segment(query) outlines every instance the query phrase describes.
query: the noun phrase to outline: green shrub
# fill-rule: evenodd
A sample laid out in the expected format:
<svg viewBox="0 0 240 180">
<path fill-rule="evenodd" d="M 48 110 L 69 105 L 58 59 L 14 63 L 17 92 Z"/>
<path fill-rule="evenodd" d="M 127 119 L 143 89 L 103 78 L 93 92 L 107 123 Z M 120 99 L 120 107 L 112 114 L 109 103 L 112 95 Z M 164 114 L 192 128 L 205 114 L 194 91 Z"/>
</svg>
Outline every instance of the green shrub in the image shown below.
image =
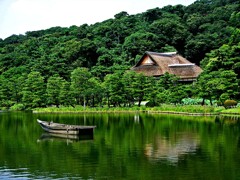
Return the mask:
<svg viewBox="0 0 240 180">
<path fill-rule="evenodd" d="M 219 99 L 222 103 L 222 104 L 227 100 L 229 100 L 229 96 L 228 93 L 225 93 L 221 94 L 221 95 Z"/>
<path fill-rule="evenodd" d="M 151 101 L 148 102 L 144 105 L 147 107 L 155 107 L 156 105 L 157 104 Z"/>
<path fill-rule="evenodd" d="M 183 99 L 182 100 L 182 104 L 185 105 L 196 105 L 201 104 L 202 100 L 202 99 L 187 98 L 185 98 Z"/>
<path fill-rule="evenodd" d="M 7 111 L 9 109 L 6 107 L 0 107 L 0 110 L 3 111 Z"/>
<path fill-rule="evenodd" d="M 181 100 L 181 103 L 184 105 L 201 105 L 203 101 L 203 99 L 201 98 L 185 98 Z M 205 105 L 211 105 L 210 100 L 206 99 L 205 100 Z M 217 102 L 213 100 L 212 103 L 214 104 Z"/>
<path fill-rule="evenodd" d="M 11 109 L 9 110 L 16 111 L 20 111 L 25 110 L 25 106 L 22 104 L 15 104 L 9 108 Z"/>
<path fill-rule="evenodd" d="M 8 109 L 15 104 L 14 103 L 14 102 L 10 100 L 5 100 L 7 101 L 1 101 L 0 103 L 1 107 L 6 107 L 4 108 Z"/>
<path fill-rule="evenodd" d="M 234 100 L 225 100 L 224 102 L 224 106 L 227 110 L 229 108 L 236 107 L 237 106 L 237 102 Z"/>
<path fill-rule="evenodd" d="M 217 101 L 217 106 L 222 106 L 224 104 L 220 101 Z"/>
</svg>

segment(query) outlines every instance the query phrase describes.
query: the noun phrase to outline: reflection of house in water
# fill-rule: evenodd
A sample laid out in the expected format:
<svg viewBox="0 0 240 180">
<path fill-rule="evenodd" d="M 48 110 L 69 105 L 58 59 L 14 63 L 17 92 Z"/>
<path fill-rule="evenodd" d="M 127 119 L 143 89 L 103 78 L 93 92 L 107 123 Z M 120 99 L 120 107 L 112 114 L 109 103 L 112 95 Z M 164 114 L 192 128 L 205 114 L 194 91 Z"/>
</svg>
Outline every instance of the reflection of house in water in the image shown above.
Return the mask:
<svg viewBox="0 0 240 180">
<path fill-rule="evenodd" d="M 139 123 L 140 118 L 139 115 L 140 114 L 135 114 L 134 117 L 134 121 L 135 123 Z"/>
<path fill-rule="evenodd" d="M 178 162 L 180 157 L 187 154 L 194 153 L 197 149 L 199 145 L 199 140 L 197 135 L 192 133 L 179 133 L 176 138 L 178 138 L 173 140 L 171 139 L 167 139 L 164 137 L 156 137 L 155 142 L 146 144 L 145 151 L 145 155 L 151 160 L 155 161 L 162 160 L 166 160 L 170 162 L 171 163 L 176 163 Z"/>
</svg>

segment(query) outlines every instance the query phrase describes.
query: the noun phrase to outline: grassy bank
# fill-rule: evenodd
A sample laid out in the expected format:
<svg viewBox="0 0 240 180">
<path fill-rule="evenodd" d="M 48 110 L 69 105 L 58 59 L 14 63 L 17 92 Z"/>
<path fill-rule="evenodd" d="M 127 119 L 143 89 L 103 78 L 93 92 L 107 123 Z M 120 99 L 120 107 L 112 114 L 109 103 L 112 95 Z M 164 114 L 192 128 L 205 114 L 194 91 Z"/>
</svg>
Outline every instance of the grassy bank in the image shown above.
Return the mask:
<svg viewBox="0 0 240 180">
<path fill-rule="evenodd" d="M 78 106 L 74 107 L 58 107 L 60 108 L 55 107 L 39 108 L 34 109 L 33 112 L 38 113 L 61 113 L 59 112 L 70 113 L 89 112 L 131 112 L 142 111 L 146 111 L 146 107 L 110 107 L 112 108 L 104 107 L 85 107 L 85 108 L 82 106 Z"/>
<path fill-rule="evenodd" d="M 221 111 L 221 113 L 232 114 L 239 114 L 240 116 L 240 107 L 237 108 L 225 109 Z"/>
<path fill-rule="evenodd" d="M 71 107 L 62 107 L 56 108 L 58 107 L 38 108 L 34 109 L 33 113 L 70 113 L 91 112 L 139 112 L 160 113 L 176 113 L 181 114 L 179 113 L 206 114 L 217 114 L 224 113 L 235 114 L 239 114 L 240 116 L 240 108 L 225 109 L 224 107 L 203 106 L 197 105 L 164 105 L 166 104 L 156 107 L 147 107 L 143 106 L 139 107 L 136 106 L 132 107 L 110 107 L 112 108 L 104 107 L 93 107 L 95 108 L 88 107 L 84 108 L 83 106 L 76 106 L 75 108 Z"/>
</svg>

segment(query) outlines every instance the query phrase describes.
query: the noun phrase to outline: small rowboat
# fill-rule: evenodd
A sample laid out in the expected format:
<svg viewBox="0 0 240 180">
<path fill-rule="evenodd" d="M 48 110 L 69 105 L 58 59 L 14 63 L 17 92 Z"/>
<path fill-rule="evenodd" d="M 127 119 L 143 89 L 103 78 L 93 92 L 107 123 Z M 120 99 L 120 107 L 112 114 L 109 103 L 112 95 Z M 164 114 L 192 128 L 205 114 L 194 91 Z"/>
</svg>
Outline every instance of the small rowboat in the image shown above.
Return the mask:
<svg viewBox="0 0 240 180">
<path fill-rule="evenodd" d="M 51 133 L 64 134 L 74 135 L 93 134 L 93 131 L 96 126 L 89 126 L 71 125 L 63 124 L 51 122 L 48 122 L 37 119 L 37 121 L 40 125 L 44 131 Z"/>
</svg>

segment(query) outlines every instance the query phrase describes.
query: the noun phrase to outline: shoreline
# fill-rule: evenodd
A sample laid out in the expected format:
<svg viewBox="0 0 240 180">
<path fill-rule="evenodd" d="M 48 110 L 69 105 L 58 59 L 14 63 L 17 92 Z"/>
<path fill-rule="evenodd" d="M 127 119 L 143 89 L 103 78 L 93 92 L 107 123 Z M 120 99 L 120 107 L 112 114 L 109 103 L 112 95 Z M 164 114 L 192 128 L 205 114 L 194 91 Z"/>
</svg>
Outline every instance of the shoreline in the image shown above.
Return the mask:
<svg viewBox="0 0 240 180">
<path fill-rule="evenodd" d="M 64 113 L 68 114 L 73 113 L 71 114 L 90 113 L 140 113 L 157 114 L 165 114 L 180 115 L 197 116 L 210 116 L 227 115 L 231 115 L 240 116 L 240 113 L 222 112 L 203 113 L 201 112 L 194 113 L 190 112 L 186 112 L 170 111 L 162 111 L 144 110 L 118 110 L 100 111 L 92 111 L 88 110 L 84 111 L 85 110 L 81 111 L 32 111 L 32 113 L 36 114 L 40 114 L 44 113 L 48 114 L 55 114 L 59 113 L 60 114 L 64 114 Z"/>
<path fill-rule="evenodd" d="M 59 107 L 55 107 L 53 106 L 41 108 L 36 108 L 28 111 L 34 114 L 49 113 L 63 113 L 67 114 L 88 113 L 137 113 L 158 114 L 174 114 L 179 115 L 200 116 L 212 116 L 225 115 L 240 116 L 240 107 L 233 108 L 229 109 L 225 109 L 224 107 L 220 106 L 211 106 L 189 105 L 175 105 L 163 104 L 163 105 L 156 107 L 148 107 L 144 106 L 138 107 L 139 106 L 125 107 L 82 107 L 84 106 L 67 107 L 63 106 Z M 5 110 L 1 111 L 0 112 L 21 112 L 21 111 L 8 110 L 4 111 Z M 23 111 L 23 112 L 27 112 L 27 111 Z"/>
</svg>

